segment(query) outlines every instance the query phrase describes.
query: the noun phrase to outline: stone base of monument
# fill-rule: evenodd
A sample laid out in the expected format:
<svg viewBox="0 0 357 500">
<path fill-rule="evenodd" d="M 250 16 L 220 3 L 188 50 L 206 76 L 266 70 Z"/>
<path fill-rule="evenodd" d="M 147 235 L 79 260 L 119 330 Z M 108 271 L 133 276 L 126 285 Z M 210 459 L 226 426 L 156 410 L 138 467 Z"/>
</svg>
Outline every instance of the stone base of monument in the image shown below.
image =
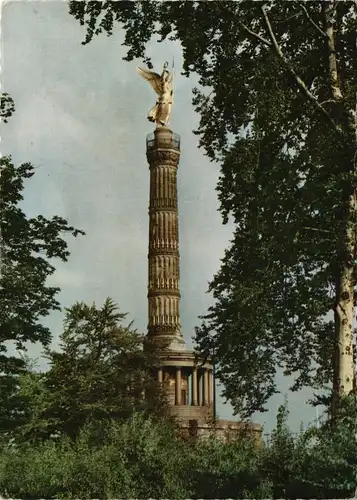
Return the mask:
<svg viewBox="0 0 357 500">
<path fill-rule="evenodd" d="M 192 419 L 188 420 L 183 420 L 179 421 L 180 434 L 182 438 L 195 440 L 200 439 L 206 439 L 212 437 L 217 438 L 225 442 L 231 442 L 240 437 L 249 437 L 253 439 L 257 446 L 262 446 L 263 442 L 262 437 L 262 427 L 258 424 L 240 422 L 225 420 L 217 420 L 211 423 L 210 422 L 204 423 L 196 419 Z"/>
</svg>

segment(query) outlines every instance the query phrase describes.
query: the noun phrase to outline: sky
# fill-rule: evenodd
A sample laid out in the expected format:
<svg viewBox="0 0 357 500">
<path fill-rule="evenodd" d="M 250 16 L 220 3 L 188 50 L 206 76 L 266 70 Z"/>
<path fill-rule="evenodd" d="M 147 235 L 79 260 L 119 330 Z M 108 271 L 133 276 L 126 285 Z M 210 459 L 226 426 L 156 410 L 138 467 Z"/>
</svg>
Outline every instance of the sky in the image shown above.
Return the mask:
<svg viewBox="0 0 357 500">
<path fill-rule="evenodd" d="M 147 269 L 149 170 L 145 154 L 146 136 L 155 129 L 147 120 L 147 112 L 155 103 L 155 94 L 149 85 L 137 74 L 135 67 L 143 61 L 124 62 L 123 35 L 118 24 L 112 37 L 98 36 L 89 45 L 81 46 L 86 31 L 69 13 L 66 1 L 10 1 L 3 4 L 1 21 L 2 91 L 10 94 L 15 101 L 16 113 L 1 130 L 1 155 L 11 155 L 16 165 L 30 161 L 36 169 L 36 173 L 25 185 L 23 209 L 29 217 L 41 214 L 47 217 L 59 215 L 67 219 L 69 224 L 85 231 L 87 235 L 68 239 L 71 254 L 67 263 L 55 262 L 56 271 L 48 283 L 62 288 L 58 298 L 63 309 L 78 301 L 101 306 L 106 297 L 111 297 L 139 331 L 145 332 L 147 323 Z M 179 74 L 182 60 L 181 48 L 177 42 L 158 43 L 153 39 L 148 46 L 148 55 L 152 57 L 154 69 L 161 70 L 163 62 L 174 57 L 176 70 L 174 103 L 170 127 L 181 136 L 181 155 L 178 176 L 180 238 L 181 308 L 182 333 L 191 348 L 194 327 L 199 325 L 198 316 L 205 313 L 213 299 L 206 291 L 232 236 L 233 225 L 222 225 L 215 188 L 219 174 L 219 165 L 208 160 L 192 131 L 198 127 L 199 117 L 192 108 L 192 89 L 197 83 L 194 77 L 187 78 Z M 308 424 L 317 414 L 306 402 L 312 395 L 310 390 L 287 394 L 290 412 L 289 423 L 293 431 L 298 431 L 301 423 Z M 264 432 L 269 432 L 275 425 L 277 408 L 283 403 L 291 381 L 279 374 L 277 380 L 281 393 L 270 399 L 268 413 L 255 415 L 252 420 L 264 425 Z M 53 347 L 57 347 L 63 319 L 63 312 L 55 312 L 43 321 L 53 331 Z M 232 407 L 218 395 L 217 412 L 220 418 L 232 419 Z M 38 359 L 39 369 L 46 369 L 46 362 L 41 357 L 41 345 L 29 346 L 29 355 Z"/>
</svg>

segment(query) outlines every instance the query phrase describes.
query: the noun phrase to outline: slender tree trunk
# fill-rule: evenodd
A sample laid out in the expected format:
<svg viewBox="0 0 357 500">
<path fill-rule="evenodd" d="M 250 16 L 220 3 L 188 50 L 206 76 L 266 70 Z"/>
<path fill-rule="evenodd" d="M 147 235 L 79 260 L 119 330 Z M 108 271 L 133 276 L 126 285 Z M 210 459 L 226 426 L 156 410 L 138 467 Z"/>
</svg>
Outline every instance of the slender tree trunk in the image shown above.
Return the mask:
<svg viewBox="0 0 357 500">
<path fill-rule="evenodd" d="M 336 297 L 334 313 L 335 321 L 335 340 L 333 362 L 333 388 L 331 412 L 334 418 L 340 398 L 351 393 L 354 387 L 354 366 L 353 343 L 355 265 L 356 247 L 356 224 L 357 204 L 355 187 L 351 185 L 347 194 L 345 188 L 341 201 L 344 205 L 343 216 L 345 223 L 341 236 L 339 259 L 339 270 L 336 282 Z M 329 76 L 329 84 L 330 96 L 336 107 L 341 107 L 341 116 L 347 116 L 344 109 L 343 97 L 339 83 L 334 36 L 334 10 L 336 6 L 336 0 L 327 0 L 322 5 L 327 49 Z M 349 169 L 354 170 L 353 160 Z"/>
<path fill-rule="evenodd" d="M 342 243 L 343 247 L 341 254 L 340 268 L 336 286 L 335 327 L 335 348 L 333 368 L 333 400 L 332 413 L 335 414 L 340 397 L 352 393 L 354 386 L 354 366 L 353 343 L 354 303 L 354 295 L 355 269 L 354 260 L 356 252 L 356 235 L 355 231 L 356 209 L 356 197 L 354 193 L 349 196 L 346 218 L 346 225 Z"/>
</svg>

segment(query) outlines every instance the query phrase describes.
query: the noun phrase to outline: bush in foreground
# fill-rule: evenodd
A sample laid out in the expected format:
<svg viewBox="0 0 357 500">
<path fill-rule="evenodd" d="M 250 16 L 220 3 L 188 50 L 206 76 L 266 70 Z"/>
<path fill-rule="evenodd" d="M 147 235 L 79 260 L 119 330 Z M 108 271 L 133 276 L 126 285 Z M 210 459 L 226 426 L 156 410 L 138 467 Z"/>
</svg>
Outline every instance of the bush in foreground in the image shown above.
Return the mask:
<svg viewBox="0 0 357 500">
<path fill-rule="evenodd" d="M 75 444 L 69 438 L 62 438 L 58 441 L 49 441 L 32 447 L 24 445 L 19 448 L 8 448 L 2 452 L 0 460 L 0 491 L 13 498 L 157 498 L 161 497 L 172 498 L 188 498 L 192 493 L 186 479 L 189 465 L 185 451 L 186 444 L 176 439 L 174 427 L 169 424 L 145 419 L 141 414 L 134 414 L 133 418 L 126 423 L 109 422 L 101 425 L 100 436 L 97 429 L 90 425 L 83 429 Z"/>
<path fill-rule="evenodd" d="M 295 437 L 286 425 L 287 413 L 286 408 L 279 409 L 277 426 L 266 446 L 258 449 L 251 440 L 240 437 L 235 441 L 225 444 L 213 438 L 200 442 L 185 442 L 177 438 L 177 431 L 171 422 L 161 419 L 147 418 L 144 414 L 136 413 L 126 422 L 109 421 L 100 423 L 94 422 L 84 427 L 74 442 L 68 436 L 36 443 L 4 446 L 0 454 L 0 494 L 14 498 L 115 498 L 289 498 L 347 498 L 353 496 L 356 486 L 355 468 L 357 453 L 357 446 L 355 438 L 355 401 L 345 400 L 337 425 L 324 424 L 320 429 L 310 428 Z"/>
</svg>

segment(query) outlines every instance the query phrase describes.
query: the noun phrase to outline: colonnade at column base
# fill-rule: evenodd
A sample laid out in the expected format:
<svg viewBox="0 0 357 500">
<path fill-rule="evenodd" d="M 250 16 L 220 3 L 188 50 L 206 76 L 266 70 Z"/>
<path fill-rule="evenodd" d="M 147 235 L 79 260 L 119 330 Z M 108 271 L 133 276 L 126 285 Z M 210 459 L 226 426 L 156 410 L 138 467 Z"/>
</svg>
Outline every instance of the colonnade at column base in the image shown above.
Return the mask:
<svg viewBox="0 0 357 500">
<path fill-rule="evenodd" d="M 161 360 L 161 366 L 158 370 L 157 374 L 158 382 L 162 384 L 167 396 L 168 402 L 173 414 L 179 419 L 189 420 L 194 418 L 204 422 L 208 418 L 212 418 L 213 414 L 214 387 L 213 372 L 212 364 L 208 361 L 204 362 L 196 359 L 194 353 L 188 350 L 178 350 L 166 349 L 162 351 Z"/>
<path fill-rule="evenodd" d="M 162 356 L 162 364 L 157 374 L 159 383 L 163 384 L 168 400 L 171 412 L 177 419 L 181 436 L 185 439 L 204 439 L 213 435 L 226 442 L 233 440 L 243 433 L 252 437 L 259 446 L 262 442 L 262 426 L 257 424 L 225 420 L 214 420 L 213 395 L 214 388 L 213 367 L 210 361 L 196 360 L 193 351 L 180 351 L 164 350 Z"/>
</svg>

